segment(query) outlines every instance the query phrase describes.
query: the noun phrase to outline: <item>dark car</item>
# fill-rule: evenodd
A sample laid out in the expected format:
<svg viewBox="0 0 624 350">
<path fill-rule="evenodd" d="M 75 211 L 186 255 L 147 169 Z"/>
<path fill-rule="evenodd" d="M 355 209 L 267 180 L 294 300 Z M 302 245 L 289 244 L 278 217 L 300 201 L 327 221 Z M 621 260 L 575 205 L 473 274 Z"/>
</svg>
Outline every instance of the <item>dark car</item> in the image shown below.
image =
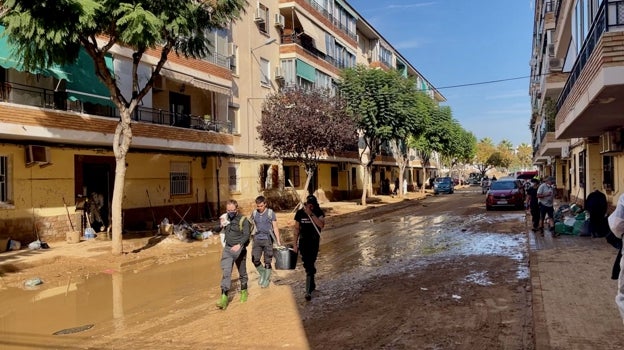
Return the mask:
<svg viewBox="0 0 624 350">
<path fill-rule="evenodd" d="M 440 193 L 447 193 L 452 194 L 454 191 L 454 182 L 452 178 L 450 177 L 441 177 L 435 179 L 433 188 L 436 195 Z"/>
<path fill-rule="evenodd" d="M 486 209 L 490 210 L 495 207 L 514 207 L 518 209 L 523 209 L 525 201 L 525 191 L 522 183 L 520 180 L 512 179 L 501 179 L 496 181 L 492 181 L 486 197 Z"/>
</svg>

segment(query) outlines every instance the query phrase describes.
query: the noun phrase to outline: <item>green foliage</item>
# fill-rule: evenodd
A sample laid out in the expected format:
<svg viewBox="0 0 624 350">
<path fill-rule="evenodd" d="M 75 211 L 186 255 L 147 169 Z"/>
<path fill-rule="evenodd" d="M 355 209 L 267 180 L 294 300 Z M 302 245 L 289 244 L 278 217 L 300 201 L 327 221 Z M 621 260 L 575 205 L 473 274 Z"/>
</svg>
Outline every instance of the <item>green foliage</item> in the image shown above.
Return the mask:
<svg viewBox="0 0 624 350">
<path fill-rule="evenodd" d="M 46 68 L 54 64 L 66 64 L 74 62 L 82 45 L 93 58 L 102 57 L 115 44 L 134 49 L 139 58 L 147 49 L 162 49 L 167 54 L 171 49 L 180 55 L 197 58 L 208 54 L 211 43 L 204 33 L 216 28 L 224 28 L 233 20 L 238 19 L 248 2 L 241 0 L 198 1 L 188 0 L 136 0 L 131 2 L 115 0 L 98 1 L 90 0 L 10 0 L 3 3 L 5 14 L 1 20 L 10 43 L 16 45 L 23 56 L 25 69 Z M 98 44 L 96 38 L 104 40 Z"/>
</svg>

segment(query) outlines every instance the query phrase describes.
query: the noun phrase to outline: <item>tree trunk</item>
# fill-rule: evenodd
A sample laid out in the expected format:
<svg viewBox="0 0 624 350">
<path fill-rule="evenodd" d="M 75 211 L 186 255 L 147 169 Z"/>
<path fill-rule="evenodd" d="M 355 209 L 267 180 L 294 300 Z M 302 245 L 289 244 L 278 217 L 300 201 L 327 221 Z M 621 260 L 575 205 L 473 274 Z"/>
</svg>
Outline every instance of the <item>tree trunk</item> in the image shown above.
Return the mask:
<svg viewBox="0 0 624 350">
<path fill-rule="evenodd" d="M 114 137 L 113 148 L 116 161 L 116 167 L 112 202 L 112 255 L 120 255 L 123 253 L 122 234 L 123 230 L 122 213 L 122 208 L 125 182 L 126 168 L 126 157 L 132 138 L 132 132 L 130 123 L 131 117 L 131 112 L 127 109 L 120 110 L 121 119 L 116 129 Z"/>
<path fill-rule="evenodd" d="M 362 164 L 363 172 L 363 187 L 362 191 L 361 204 L 364 206 L 368 205 L 366 203 L 367 193 L 370 182 L 370 177 L 371 179 L 370 172 L 370 167 L 363 165 Z"/>
</svg>

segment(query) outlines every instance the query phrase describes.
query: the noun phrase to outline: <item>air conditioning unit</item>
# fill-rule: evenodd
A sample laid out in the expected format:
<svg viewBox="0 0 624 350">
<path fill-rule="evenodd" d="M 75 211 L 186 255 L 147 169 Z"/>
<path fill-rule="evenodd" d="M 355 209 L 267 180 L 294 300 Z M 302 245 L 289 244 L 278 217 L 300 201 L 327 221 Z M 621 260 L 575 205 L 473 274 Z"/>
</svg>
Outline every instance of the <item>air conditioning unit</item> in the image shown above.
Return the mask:
<svg viewBox="0 0 624 350">
<path fill-rule="evenodd" d="M 555 55 L 555 45 L 553 44 L 548 44 L 547 48 L 548 54 L 550 57 L 554 57 Z"/>
<path fill-rule="evenodd" d="M 281 67 L 276 67 L 275 70 L 275 76 L 274 74 L 275 80 L 284 80 L 284 78 Z"/>
<path fill-rule="evenodd" d="M 562 71 L 563 65 L 563 59 L 559 58 L 550 58 L 549 61 L 549 70 L 552 72 L 558 72 Z"/>
<path fill-rule="evenodd" d="M 27 166 L 31 166 L 35 164 L 43 165 L 45 164 L 49 164 L 50 162 L 49 150 L 48 147 L 42 146 L 31 145 L 27 145 L 25 151 L 25 162 Z"/>
<path fill-rule="evenodd" d="M 285 22 L 285 17 L 282 15 L 278 13 L 276 13 L 275 16 L 275 24 L 274 22 L 275 27 L 282 28 L 284 28 Z"/>
<path fill-rule="evenodd" d="M 232 57 L 236 56 L 238 46 L 234 43 L 228 43 L 228 56 Z"/>
<path fill-rule="evenodd" d="M 614 130 L 603 133 L 600 137 L 601 153 L 613 153 L 622 151 L 622 132 L 619 130 L 616 131 Z"/>
<path fill-rule="evenodd" d="M 264 23 L 266 18 L 266 11 L 263 9 L 259 7 L 255 9 L 254 21 L 258 23 Z"/>
<path fill-rule="evenodd" d="M 561 158 L 564 159 L 569 159 L 570 157 L 570 146 L 568 145 L 566 145 L 561 148 Z"/>
<path fill-rule="evenodd" d="M 348 170 L 348 166 L 347 162 L 342 162 L 338 163 L 338 170 L 341 171 L 346 171 Z"/>
</svg>

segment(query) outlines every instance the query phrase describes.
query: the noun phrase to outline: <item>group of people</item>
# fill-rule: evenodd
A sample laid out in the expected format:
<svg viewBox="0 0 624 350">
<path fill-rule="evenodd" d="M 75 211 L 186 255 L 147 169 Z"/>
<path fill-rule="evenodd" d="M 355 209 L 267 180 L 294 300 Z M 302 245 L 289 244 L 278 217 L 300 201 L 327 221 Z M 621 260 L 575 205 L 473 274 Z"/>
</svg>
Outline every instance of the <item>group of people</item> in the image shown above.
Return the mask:
<svg viewBox="0 0 624 350">
<path fill-rule="evenodd" d="M 240 212 L 237 201 L 229 200 L 226 204 L 227 218 L 214 230 L 224 232 L 224 243 L 220 265 L 222 270 L 221 289 L 221 296 L 217 304 L 219 309 L 226 309 L 229 302 L 228 294 L 231 287 L 233 266 L 237 267 L 240 285 L 240 302 L 246 302 L 248 298 L 248 275 L 246 266 L 247 252 L 247 246 L 252 240 L 252 262 L 259 274 L 258 284 L 264 288 L 269 286 L 272 269 L 273 251 L 274 242 L 278 246 L 282 245 L 275 212 L 267 207 L 266 198 L 259 195 L 255 200 L 256 208 L 249 219 Z M 320 207 L 317 199 L 314 195 L 309 195 L 302 207 L 295 213 L 294 242 L 293 252 L 301 256 L 306 276 L 305 293 L 304 297 L 309 302 L 312 297 L 312 293 L 316 288 L 315 278 L 316 270 L 315 265 L 319 250 L 321 231 L 325 224 L 324 212 Z"/>
<path fill-rule="evenodd" d="M 546 177 L 542 183 L 538 178 L 534 178 L 530 179 L 531 185 L 526 191 L 526 208 L 529 210 L 532 217 L 532 230 L 535 232 L 540 232 L 543 236 L 545 224 L 546 225 L 553 236 L 558 236 L 555 230 L 554 221 L 554 198 L 555 196 L 554 177 Z"/>
</svg>

